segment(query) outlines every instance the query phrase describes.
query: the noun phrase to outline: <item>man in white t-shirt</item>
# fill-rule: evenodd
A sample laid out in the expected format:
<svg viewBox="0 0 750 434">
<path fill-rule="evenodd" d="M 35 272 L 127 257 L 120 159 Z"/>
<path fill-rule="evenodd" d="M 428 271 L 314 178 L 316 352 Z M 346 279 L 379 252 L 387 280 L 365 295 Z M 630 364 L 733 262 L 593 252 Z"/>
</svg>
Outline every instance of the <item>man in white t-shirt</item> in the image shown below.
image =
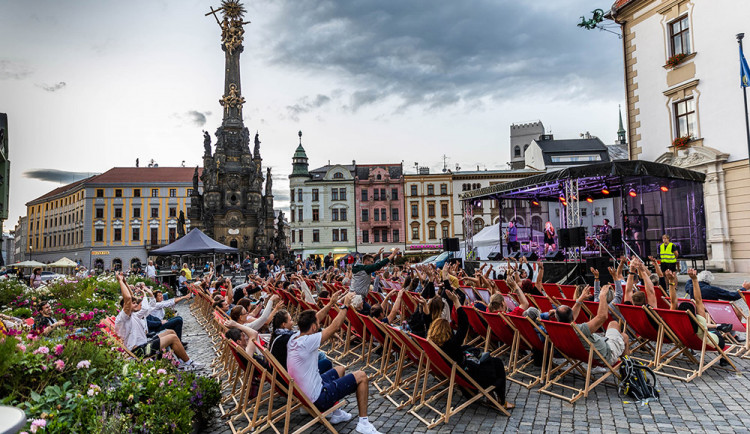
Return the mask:
<svg viewBox="0 0 750 434">
<path fill-rule="evenodd" d="M 160 350 L 171 346 L 174 352 L 181 361 L 178 368 L 182 370 L 192 370 L 201 369 L 201 365 L 192 361 L 187 354 L 176 333 L 172 330 L 166 330 L 150 339 L 147 336 L 146 316 L 151 312 L 150 308 L 141 309 L 142 300 L 134 297 L 121 272 L 116 274 L 120 287 L 122 296 L 121 305 L 121 310 L 118 314 L 115 321 L 115 331 L 123 340 L 126 347 L 139 357 L 148 357 Z"/>
<path fill-rule="evenodd" d="M 356 393 L 359 415 L 359 420 L 356 428 L 357 432 L 367 434 L 380 434 L 367 418 L 368 386 L 367 375 L 362 371 L 357 371 L 345 375 L 345 368 L 341 365 L 326 372 L 321 375 L 318 370 L 318 355 L 321 344 L 334 335 L 336 331 L 340 329 L 346 317 L 346 310 L 350 308 L 351 303 L 354 293 L 349 293 L 344 300 L 344 305 L 330 325 L 322 331 L 314 310 L 308 310 L 301 313 L 298 319 L 299 332 L 294 334 L 289 340 L 287 347 L 287 370 L 303 392 L 314 403 L 318 410 L 323 412 L 334 406 L 338 401 L 351 394 Z M 334 424 L 350 420 L 353 416 L 339 408 L 331 414 L 330 422 Z"/>
<path fill-rule="evenodd" d="M 156 277 L 156 269 L 152 260 L 149 260 L 145 270 L 146 272 L 147 277 L 151 279 L 155 279 Z"/>
</svg>

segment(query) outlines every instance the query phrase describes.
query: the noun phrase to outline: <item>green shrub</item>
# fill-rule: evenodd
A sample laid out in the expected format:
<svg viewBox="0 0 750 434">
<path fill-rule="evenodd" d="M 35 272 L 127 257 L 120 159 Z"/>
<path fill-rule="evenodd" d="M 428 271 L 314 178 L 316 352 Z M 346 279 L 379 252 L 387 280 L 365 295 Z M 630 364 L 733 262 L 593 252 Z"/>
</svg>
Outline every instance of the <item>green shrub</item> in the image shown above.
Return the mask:
<svg viewBox="0 0 750 434">
<path fill-rule="evenodd" d="M 28 308 L 24 307 L 20 307 L 22 308 L 17 308 L 10 311 L 9 315 L 13 316 L 17 318 L 21 318 L 24 319 L 32 317 L 32 310 Z"/>
<path fill-rule="evenodd" d="M 0 309 L 4 308 L 12 304 L 18 298 L 23 296 L 28 287 L 24 284 L 14 279 L 7 279 L 0 282 Z"/>
</svg>

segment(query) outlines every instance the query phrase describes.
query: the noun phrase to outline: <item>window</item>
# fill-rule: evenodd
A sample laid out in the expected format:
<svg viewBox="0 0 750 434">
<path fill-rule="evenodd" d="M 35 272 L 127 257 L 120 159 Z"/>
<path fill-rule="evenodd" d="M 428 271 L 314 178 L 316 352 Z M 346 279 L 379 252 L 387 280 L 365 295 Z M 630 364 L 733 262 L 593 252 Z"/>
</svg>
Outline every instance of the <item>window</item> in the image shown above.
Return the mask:
<svg viewBox="0 0 750 434">
<path fill-rule="evenodd" d="M 135 218 L 140 218 L 141 216 L 141 212 L 140 208 L 133 208 L 132 213 L 132 217 Z"/>
<path fill-rule="evenodd" d="M 313 232 L 313 237 L 312 241 L 315 243 L 316 242 L 320 242 L 320 234 L 318 229 L 314 229 Z"/>
<path fill-rule="evenodd" d="M 368 191 L 366 190 L 362 190 L 361 193 L 361 201 L 363 202 L 367 202 L 368 200 Z"/>
<path fill-rule="evenodd" d="M 100 219 L 102 220 L 104 212 L 103 214 L 104 209 L 102 208 L 96 208 L 95 213 L 95 218 Z M 45 220 L 45 224 L 46 226 L 46 222 Z"/>
<path fill-rule="evenodd" d="M 339 219 L 342 221 L 347 221 L 347 210 L 345 209 L 340 209 L 339 212 Z"/>
<path fill-rule="evenodd" d="M 104 197 L 104 189 L 97 189 L 96 192 L 96 197 L 100 198 L 103 197 Z M 49 208 L 44 208 L 47 209 Z"/>
<path fill-rule="evenodd" d="M 580 208 L 581 216 L 585 217 L 586 215 L 587 217 L 587 209 L 585 208 Z"/>
<path fill-rule="evenodd" d="M 333 176 L 334 179 L 343 179 L 343 173 L 339 172 L 335 172 Z"/>
<path fill-rule="evenodd" d="M 696 121 L 695 102 L 693 98 L 688 98 L 688 99 L 675 103 L 674 108 L 676 119 L 676 131 L 677 137 L 686 137 L 695 136 L 696 132 Z"/>
<path fill-rule="evenodd" d="M 443 195 L 447 195 L 447 184 L 441 184 L 440 189 L 440 194 Z"/>
<path fill-rule="evenodd" d="M 337 229 L 332 229 L 332 241 L 334 242 L 338 242 L 339 240 L 339 230 Z"/>
<path fill-rule="evenodd" d="M 192 196 L 194 191 L 193 190 L 192 188 L 188 188 L 186 191 L 188 196 Z"/>
<path fill-rule="evenodd" d="M 333 188 L 331 191 L 331 199 L 332 201 L 336 201 L 339 200 L 339 193 L 338 195 L 339 190 L 337 188 Z"/>
<path fill-rule="evenodd" d="M 442 229 L 442 238 L 448 238 L 449 236 L 449 228 L 447 225 L 443 225 L 441 229 Z"/>
<path fill-rule="evenodd" d="M 429 205 L 428 203 L 428 217 L 433 218 L 435 217 L 435 205 L 434 203 L 430 203 Z"/>
<path fill-rule="evenodd" d="M 386 193 L 384 188 L 379 190 L 381 191 L 380 192 L 381 200 L 385 201 L 386 199 L 387 201 Z"/>
<path fill-rule="evenodd" d="M 115 197 L 122 197 L 122 189 L 115 189 Z"/>
<path fill-rule="evenodd" d="M 113 235 L 114 241 L 122 241 L 122 229 L 120 228 L 115 228 L 114 231 L 114 237 Z"/>
<path fill-rule="evenodd" d="M 607 216 L 607 207 L 602 207 L 602 216 Z"/>
<path fill-rule="evenodd" d="M 292 189 L 290 191 L 290 202 L 294 202 L 295 200 L 295 191 L 296 190 Z"/>
<path fill-rule="evenodd" d="M 387 221 L 387 210 L 386 208 L 382 208 L 380 211 L 381 215 L 381 221 Z"/>
<path fill-rule="evenodd" d="M 168 241 L 169 243 L 174 242 L 174 241 L 176 238 L 176 228 L 169 228 L 168 231 Z"/>
<path fill-rule="evenodd" d="M 367 209 L 362 209 L 361 212 L 361 221 L 363 221 L 364 222 L 369 220 L 369 210 Z"/>
<path fill-rule="evenodd" d="M 318 202 L 319 200 L 319 190 L 317 189 L 312 189 L 312 201 L 314 202 Z"/>
<path fill-rule="evenodd" d="M 601 156 L 597 154 L 585 154 L 583 155 L 579 155 L 557 156 L 551 156 L 551 162 L 576 162 L 597 161 L 601 161 Z"/>
<path fill-rule="evenodd" d="M 342 242 L 344 242 L 348 241 L 347 229 L 341 229 L 340 232 L 340 237 Z"/>
<path fill-rule="evenodd" d="M 392 232 L 392 241 L 393 243 L 397 243 L 401 241 L 400 240 L 399 235 L 400 237 L 399 231 L 398 229 L 394 229 Z"/>
<path fill-rule="evenodd" d="M 419 229 L 417 226 L 413 226 L 415 227 L 412 227 L 412 240 L 418 240 L 419 238 Z"/>
<path fill-rule="evenodd" d="M 398 200 L 398 189 L 396 188 L 392 188 L 391 191 L 391 200 Z"/>
<path fill-rule="evenodd" d="M 158 244 L 159 231 L 158 228 L 150 228 L 150 243 L 153 245 Z"/>
<path fill-rule="evenodd" d="M 158 194 L 159 190 L 157 189 L 152 189 L 151 192 L 151 197 L 158 197 Z"/>
<path fill-rule="evenodd" d="M 376 177 L 377 180 L 381 180 L 382 179 L 382 175 L 380 174 L 379 173 Z"/>
<path fill-rule="evenodd" d="M 412 203 L 411 206 L 411 217 L 414 218 L 418 218 L 419 215 L 418 210 L 418 206 L 416 203 Z"/>
<path fill-rule="evenodd" d="M 394 221 L 399 221 L 399 212 L 398 208 L 392 208 L 391 211 L 391 220 Z"/>
<path fill-rule="evenodd" d="M 297 192 L 297 200 L 298 202 L 302 202 L 303 200 L 303 193 L 302 189 L 298 189 Z"/>
<path fill-rule="evenodd" d="M 175 207 L 170 207 L 169 210 L 169 217 L 176 217 L 177 215 L 177 211 Z"/>
<path fill-rule="evenodd" d="M 338 221 L 339 219 L 339 210 L 337 209 L 332 209 L 331 212 L 331 220 L 334 221 Z"/>
<path fill-rule="evenodd" d="M 151 218 L 158 218 L 159 216 L 159 211 L 158 207 L 152 207 L 151 210 Z"/>
<path fill-rule="evenodd" d="M 176 197 L 176 189 L 172 188 L 173 189 L 169 189 L 169 197 Z"/>
<path fill-rule="evenodd" d="M 295 243 L 296 241 L 296 231 L 292 230 L 294 231 L 291 231 L 291 243 Z"/>
<path fill-rule="evenodd" d="M 378 243 L 380 242 L 380 231 L 378 230 L 373 230 L 373 242 Z"/>
<path fill-rule="evenodd" d="M 132 231 L 132 240 L 135 241 L 140 241 L 140 228 L 133 228 Z"/>
<path fill-rule="evenodd" d="M 295 213 L 293 208 L 291 211 L 291 222 L 295 222 Z"/>
<path fill-rule="evenodd" d="M 410 195 L 412 196 L 416 196 L 418 195 L 417 190 L 417 185 L 411 185 L 410 190 Z"/>
<path fill-rule="evenodd" d="M 303 235 L 303 231 L 301 228 L 299 231 L 299 242 L 302 243 L 303 243 L 304 238 Z"/>
<path fill-rule="evenodd" d="M 378 210 L 376 209 L 374 210 L 373 211 L 373 220 L 375 221 L 379 221 L 380 219 L 380 214 Z"/>
<path fill-rule="evenodd" d="M 444 218 L 448 217 L 448 204 L 446 203 L 441 203 L 441 217 L 445 217 Z"/>
<path fill-rule="evenodd" d="M 481 219 L 476 219 L 474 222 L 474 233 L 478 233 L 480 231 L 484 228 L 484 221 Z"/>
<path fill-rule="evenodd" d="M 436 229 L 434 225 L 428 227 L 428 238 L 431 239 L 431 240 L 436 238 Z"/>
<path fill-rule="evenodd" d="M 365 230 L 363 230 L 362 233 L 362 242 L 365 243 L 369 243 L 369 231 Z"/>
<path fill-rule="evenodd" d="M 373 199 L 374 201 L 378 201 L 380 200 L 379 189 L 375 188 L 373 192 Z"/>
<path fill-rule="evenodd" d="M 318 222 L 319 220 L 319 209 L 313 209 L 312 212 L 312 221 L 314 222 Z"/>
<path fill-rule="evenodd" d="M 346 188 L 341 188 L 339 192 L 339 200 L 343 200 L 342 201 L 346 200 L 347 192 L 346 193 Z"/>
<path fill-rule="evenodd" d="M 119 219 L 123 218 L 122 217 L 122 208 L 117 207 L 115 208 L 114 209 L 114 218 Z"/>
<path fill-rule="evenodd" d="M 298 222 L 303 222 L 303 210 L 302 208 L 298 208 L 297 211 L 298 217 Z"/>
<path fill-rule="evenodd" d="M 388 231 L 387 229 L 383 229 L 382 232 L 382 242 L 386 243 L 388 239 Z"/>
<path fill-rule="evenodd" d="M 434 195 L 434 186 L 433 184 L 429 184 L 427 187 L 427 195 L 431 196 Z"/>
<path fill-rule="evenodd" d="M 514 149 L 514 157 L 520 157 L 521 155 L 521 150 L 520 146 L 515 146 Z"/>
<path fill-rule="evenodd" d="M 98 242 L 103 242 L 104 240 L 104 235 L 103 237 L 104 232 L 103 229 L 96 229 L 95 232 L 95 241 Z"/>
<path fill-rule="evenodd" d="M 672 55 L 683 54 L 691 54 L 690 43 L 689 21 L 687 15 L 669 24 L 671 44 L 671 49 Z"/>
</svg>

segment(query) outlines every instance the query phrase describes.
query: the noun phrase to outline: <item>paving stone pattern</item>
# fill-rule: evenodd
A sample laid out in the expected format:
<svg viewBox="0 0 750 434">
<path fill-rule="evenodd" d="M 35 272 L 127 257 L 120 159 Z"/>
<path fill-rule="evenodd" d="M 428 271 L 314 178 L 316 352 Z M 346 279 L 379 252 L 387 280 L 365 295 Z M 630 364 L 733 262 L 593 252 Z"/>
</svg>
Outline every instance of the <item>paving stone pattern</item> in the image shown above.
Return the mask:
<svg viewBox="0 0 750 434">
<path fill-rule="evenodd" d="M 614 387 L 598 387 L 586 398 L 582 398 L 573 405 L 565 403 L 561 400 L 538 392 L 538 386 L 529 390 L 508 381 L 507 400 L 517 405 L 508 418 L 487 407 L 475 403 L 450 420 L 449 424 L 442 425 L 429 432 L 450 433 L 532 432 L 569 433 L 575 432 L 606 433 L 667 433 L 671 432 L 750 433 L 750 360 L 738 360 L 737 365 L 740 370 L 737 374 L 718 369 L 711 369 L 700 378 L 688 384 L 657 375 L 661 399 L 643 406 L 619 397 Z M 424 425 L 405 410 L 398 410 L 388 401 L 380 397 L 371 385 L 369 405 L 369 418 L 379 431 L 386 433 L 428 432 Z M 184 320 L 183 338 L 189 342 L 188 353 L 193 359 L 208 366 L 214 357 L 210 342 L 203 329 L 193 316 L 185 302 L 175 306 Z M 355 415 L 353 420 L 335 426 L 340 433 L 355 433 L 357 408 L 353 394 L 343 409 Z M 203 432 L 214 434 L 231 434 L 231 429 L 218 417 Z M 291 431 L 309 421 L 309 417 L 295 412 L 291 422 Z M 321 424 L 307 432 L 318 433 L 328 432 Z"/>
</svg>

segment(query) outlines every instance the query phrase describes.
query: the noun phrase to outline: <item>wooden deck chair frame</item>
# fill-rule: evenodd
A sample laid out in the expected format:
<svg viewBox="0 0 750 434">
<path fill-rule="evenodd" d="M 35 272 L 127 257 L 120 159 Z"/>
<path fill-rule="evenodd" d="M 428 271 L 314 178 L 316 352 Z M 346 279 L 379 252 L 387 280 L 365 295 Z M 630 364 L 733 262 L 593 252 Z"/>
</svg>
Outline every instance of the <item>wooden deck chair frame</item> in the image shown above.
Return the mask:
<svg viewBox="0 0 750 434">
<path fill-rule="evenodd" d="M 704 307 L 709 314 L 713 322 L 717 324 L 726 323 L 731 324 L 733 328 L 733 332 L 747 333 L 747 329 L 746 324 L 742 322 L 741 318 L 737 316 L 737 312 L 734 306 L 731 302 L 722 300 L 703 300 Z M 731 333 L 726 333 L 725 335 L 726 339 L 734 344 L 740 344 Z"/>
<path fill-rule="evenodd" d="M 671 333 L 664 333 L 661 322 L 653 318 L 654 314 L 649 311 L 650 307 L 625 304 L 616 305 L 625 322 L 626 329 L 631 338 L 630 343 L 630 357 L 641 362 L 645 363 L 650 367 L 655 367 L 659 362 L 660 358 L 667 357 L 675 351 L 679 348 L 673 345 L 672 347 L 665 350 L 664 344 L 672 344 L 674 338 Z M 649 357 L 640 357 L 634 353 L 644 353 Z"/>
<path fill-rule="evenodd" d="M 409 336 L 416 341 L 418 345 L 425 353 L 426 362 L 422 371 L 422 387 L 418 403 L 408 412 L 430 429 L 444 423 L 449 423 L 451 417 L 456 415 L 473 403 L 479 401 L 483 397 L 488 401 L 492 408 L 509 417 L 510 413 L 495 398 L 491 393 L 494 389 L 494 385 L 487 388 L 481 387 L 469 374 L 432 342 L 412 334 Z M 454 408 L 453 395 L 458 386 L 469 392 L 474 392 L 473 396 Z M 427 408 L 438 416 L 428 421 L 418 413 L 422 408 Z M 441 410 L 434 406 L 435 402 L 447 394 L 445 408 Z M 436 379 L 438 383 L 428 388 L 428 381 L 430 376 Z"/>
<path fill-rule="evenodd" d="M 551 343 L 551 349 L 548 355 L 548 369 L 546 375 L 545 384 L 538 390 L 542 393 L 562 399 L 571 404 L 582 398 L 586 398 L 593 389 L 611 377 L 619 380 L 619 374 L 616 369 L 620 363 L 619 359 L 615 364 L 609 364 L 591 342 L 579 329 L 574 323 L 567 324 L 554 321 L 547 321 L 543 320 L 542 323 L 546 330 Z M 567 377 L 572 377 L 576 372 L 581 374 L 584 378 L 584 388 L 577 387 L 561 383 Z M 552 360 L 555 353 L 555 349 L 565 358 L 566 362 L 559 366 L 553 371 L 551 368 L 553 364 Z M 599 378 L 594 377 L 593 369 L 596 365 L 603 367 L 607 370 Z M 575 392 L 570 397 L 553 391 L 551 387 L 557 387 Z M 561 370 L 567 366 L 567 368 L 556 376 L 551 378 L 554 372 Z M 589 347 L 587 351 L 583 342 Z M 585 362 L 586 369 L 582 368 Z"/>
<path fill-rule="evenodd" d="M 227 422 L 233 434 L 243 434 L 250 431 L 259 432 L 270 426 L 266 420 L 272 419 L 282 413 L 284 409 L 273 410 L 274 393 L 272 373 L 268 370 L 258 361 L 235 343 L 228 340 L 228 346 L 239 356 L 243 357 L 247 362 L 246 368 L 237 374 L 242 376 L 242 386 L 238 402 L 232 413 L 235 413 Z M 242 417 L 248 425 L 239 431 L 235 426 Z M 257 377 L 257 392 L 255 398 L 250 395 Z M 260 414 L 262 408 L 266 409 L 265 415 Z M 258 427 L 264 421 L 265 425 Z"/>
<path fill-rule="evenodd" d="M 750 339 L 748 339 L 750 333 L 746 333 L 746 340 L 744 348 L 745 348 L 745 352 L 742 356 L 743 359 L 750 359 Z M 747 306 L 750 307 L 750 291 L 740 291 L 740 293 Z M 748 317 L 748 323 L 750 326 L 750 317 Z"/>
<path fill-rule="evenodd" d="M 509 353 L 510 357 L 508 365 L 508 369 L 512 371 L 515 360 L 513 358 L 513 346 L 515 342 L 515 331 L 500 314 L 485 312 L 479 310 L 475 308 L 471 308 L 472 312 L 467 311 L 467 316 L 473 314 L 481 318 L 487 325 L 485 328 L 486 331 L 484 351 L 489 351 L 491 355 L 497 357 Z M 496 349 L 490 352 L 490 343 L 496 344 Z"/>
<path fill-rule="evenodd" d="M 657 308 L 653 310 L 655 319 L 661 322 L 663 333 L 668 333 L 674 337 L 674 344 L 678 350 L 668 358 L 660 357 L 659 361 L 653 371 L 658 374 L 685 382 L 690 382 L 694 379 L 701 376 L 706 370 L 719 362 L 722 358 L 726 360 L 735 372 L 739 371 L 729 356 L 739 356 L 745 350 L 737 345 L 729 345 L 724 348 L 708 348 L 708 330 L 696 320 L 692 312 Z M 695 321 L 703 331 L 704 339 L 699 339 L 693 329 L 690 321 Z M 691 366 L 687 368 L 676 364 L 682 355 Z M 717 355 L 710 360 L 706 360 L 707 352 L 716 351 Z M 665 368 L 686 374 L 682 375 L 665 372 Z M 691 351 L 701 352 L 698 357 L 693 356 Z"/>
<path fill-rule="evenodd" d="M 375 372 L 374 373 L 377 378 L 382 373 L 384 358 L 387 350 L 388 336 L 375 324 L 379 321 L 369 316 L 360 314 L 355 312 L 360 320 L 363 324 L 366 331 L 363 344 L 363 359 L 364 365 L 360 369 L 366 372 L 368 369 Z M 374 345 L 376 342 L 380 344 L 381 354 L 379 357 L 373 358 L 374 350 Z"/>
<path fill-rule="evenodd" d="M 407 333 L 396 327 L 386 325 L 382 328 L 389 334 L 391 347 L 396 346 L 399 348 L 399 352 L 393 378 L 388 377 L 391 386 L 380 393 L 398 409 L 402 409 L 415 403 L 417 395 L 419 375 L 424 363 L 424 353 L 418 346 L 415 341 L 410 338 Z M 416 371 L 410 375 L 406 375 L 406 370 L 416 366 Z M 399 400 L 401 396 L 406 396 L 405 400 Z M 388 372 L 385 373 L 386 377 Z"/>
<path fill-rule="evenodd" d="M 279 409 L 284 411 L 275 412 L 266 418 L 266 424 L 254 432 L 261 432 L 268 428 L 277 433 L 289 433 L 290 427 L 290 421 L 293 412 L 300 408 L 304 408 L 313 419 L 292 433 L 300 434 L 319 423 L 323 424 L 330 432 L 337 433 L 337 431 L 325 417 L 347 404 L 345 400 L 340 401 L 323 413 L 310 400 L 299 387 L 283 366 L 264 348 L 259 348 L 271 369 L 271 378 L 273 378 L 271 393 L 278 392 L 285 397 L 286 403 Z M 284 427 L 280 432 L 276 426 L 279 421 L 283 421 Z"/>
<path fill-rule="evenodd" d="M 477 347 L 484 347 L 486 352 L 488 351 L 489 343 L 487 340 L 488 333 L 489 331 L 486 323 L 478 314 L 474 307 L 470 306 L 462 306 L 458 308 L 465 312 L 470 326 L 470 332 L 475 333 L 475 337 L 470 340 L 468 335 L 464 344 Z"/>
<path fill-rule="evenodd" d="M 511 315 L 501 315 L 514 330 L 514 348 L 511 354 L 513 362 L 513 369 L 508 373 L 507 378 L 515 383 L 525 387 L 529 389 L 544 382 L 549 368 L 548 363 L 548 356 L 551 350 L 552 345 L 546 332 L 529 318 Z M 536 367 L 534 366 L 533 349 L 542 353 L 542 365 L 539 369 L 539 373 L 536 375 Z M 525 348 L 531 350 L 525 356 L 520 358 L 520 351 Z M 553 375 L 560 367 L 557 367 L 552 372 Z M 539 334 L 543 336 L 543 340 L 539 338 Z M 527 378 L 528 382 L 522 379 Z"/>
<path fill-rule="evenodd" d="M 553 298 L 564 298 L 564 294 L 562 293 L 558 284 L 554 283 L 542 283 L 542 287 L 546 295 Z"/>
</svg>

